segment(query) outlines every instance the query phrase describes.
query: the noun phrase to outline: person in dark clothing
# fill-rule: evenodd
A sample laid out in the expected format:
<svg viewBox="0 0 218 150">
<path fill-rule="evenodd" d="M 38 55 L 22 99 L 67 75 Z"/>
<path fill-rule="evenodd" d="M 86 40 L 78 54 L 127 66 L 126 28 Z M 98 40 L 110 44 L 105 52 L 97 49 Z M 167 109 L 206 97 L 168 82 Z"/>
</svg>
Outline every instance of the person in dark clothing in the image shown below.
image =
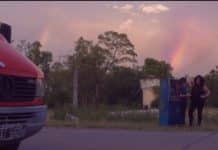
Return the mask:
<svg viewBox="0 0 218 150">
<path fill-rule="evenodd" d="M 181 124 L 184 125 L 185 125 L 185 119 L 187 104 L 187 100 L 189 95 L 188 92 L 188 85 L 186 80 L 187 79 L 183 77 L 183 79 L 182 77 L 179 81 L 180 86 L 180 90 L 178 91 L 180 91 L 179 96 L 180 96 L 181 108 L 182 120 Z"/>
<path fill-rule="evenodd" d="M 189 125 L 192 126 L 193 124 L 193 113 L 197 108 L 198 122 L 197 121 L 199 127 L 200 126 L 202 121 L 202 115 L 205 102 L 207 98 L 210 94 L 210 91 L 205 84 L 205 81 L 203 77 L 199 75 L 194 78 L 194 84 L 191 90 L 191 100 L 189 110 Z"/>
</svg>

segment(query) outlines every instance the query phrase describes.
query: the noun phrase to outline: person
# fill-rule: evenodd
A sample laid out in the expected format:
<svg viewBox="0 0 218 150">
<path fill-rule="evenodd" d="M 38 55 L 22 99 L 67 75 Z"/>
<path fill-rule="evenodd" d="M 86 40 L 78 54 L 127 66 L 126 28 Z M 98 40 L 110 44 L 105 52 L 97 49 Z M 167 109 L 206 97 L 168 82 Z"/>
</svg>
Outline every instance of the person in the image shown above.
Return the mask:
<svg viewBox="0 0 218 150">
<path fill-rule="evenodd" d="M 180 87 L 179 94 L 181 106 L 181 114 L 182 118 L 181 123 L 183 125 L 185 125 L 186 107 L 187 109 L 187 100 L 189 95 L 188 92 L 188 85 L 186 79 L 187 78 L 182 77 L 179 81 Z"/>
<path fill-rule="evenodd" d="M 196 109 L 197 109 L 197 114 L 198 118 L 197 124 L 198 122 L 198 126 L 201 126 L 202 120 L 202 115 L 205 102 L 207 98 L 210 94 L 210 91 L 206 85 L 205 82 L 204 78 L 200 75 L 199 75 L 194 78 L 194 82 L 193 86 L 191 90 L 191 98 L 189 110 L 189 125 L 192 126 L 193 124 L 193 114 Z"/>
</svg>

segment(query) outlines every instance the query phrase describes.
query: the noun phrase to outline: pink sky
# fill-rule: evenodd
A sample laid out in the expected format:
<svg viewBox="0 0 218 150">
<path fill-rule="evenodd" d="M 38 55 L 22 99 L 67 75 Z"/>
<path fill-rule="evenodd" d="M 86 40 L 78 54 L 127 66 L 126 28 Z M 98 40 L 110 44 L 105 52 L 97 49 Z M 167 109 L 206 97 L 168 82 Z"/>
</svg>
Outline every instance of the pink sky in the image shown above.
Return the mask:
<svg viewBox="0 0 218 150">
<path fill-rule="evenodd" d="M 218 21 L 217 17 L 218 11 L 218 2 L 141 2 L 96 2 L 39 2 L 20 2 L 0 2 L 0 17 L 1 21 L 11 24 L 13 28 L 13 38 L 16 42 L 20 40 L 26 40 L 30 41 L 39 40 L 43 43 L 43 50 L 47 50 L 52 51 L 56 61 L 62 56 L 70 54 L 73 50 L 74 42 L 81 36 L 87 39 L 96 40 L 97 35 L 106 31 L 111 30 L 127 33 L 130 39 L 135 46 L 138 54 L 138 63 L 141 65 L 146 57 L 153 57 L 157 59 L 162 59 L 172 64 L 174 68 L 174 75 L 178 76 L 182 76 L 186 74 L 194 75 L 199 74 L 204 74 L 208 72 L 218 64 L 218 41 Z"/>
</svg>

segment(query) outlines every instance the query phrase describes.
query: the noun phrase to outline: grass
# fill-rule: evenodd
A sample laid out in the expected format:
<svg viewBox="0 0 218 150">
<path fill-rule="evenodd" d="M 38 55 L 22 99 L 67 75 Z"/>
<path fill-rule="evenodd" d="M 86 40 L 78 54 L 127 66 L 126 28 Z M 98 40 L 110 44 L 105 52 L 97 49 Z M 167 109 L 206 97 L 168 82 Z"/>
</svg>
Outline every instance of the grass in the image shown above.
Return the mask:
<svg viewBox="0 0 218 150">
<path fill-rule="evenodd" d="M 135 130 L 154 131 L 194 131 L 217 131 L 218 129 L 217 125 L 211 124 L 204 125 L 201 127 L 193 127 L 183 126 L 185 127 L 179 126 L 173 126 L 161 127 L 157 124 L 159 123 L 150 122 L 146 123 L 126 122 L 112 121 L 80 121 L 80 123 L 78 124 L 68 121 L 52 120 L 51 120 L 47 122 L 46 126 L 49 127 L 64 128 L 62 127 L 71 128 L 90 128 L 95 129 L 93 128 L 104 129 L 118 129 Z"/>
<path fill-rule="evenodd" d="M 206 108 L 204 111 L 203 125 L 200 127 L 177 126 L 159 127 L 158 116 L 159 115 L 151 113 L 132 113 L 126 114 L 118 113 L 115 115 L 109 115 L 111 111 L 117 112 L 121 110 L 121 111 L 128 110 L 125 108 L 107 108 L 103 107 L 96 111 L 91 108 L 72 109 L 66 108 L 60 109 L 53 111 L 50 110 L 48 114 L 48 119 L 46 125 L 48 127 L 59 127 L 82 128 L 104 128 L 123 129 L 134 130 L 165 131 L 218 131 L 218 109 L 212 108 Z M 64 118 L 66 113 L 67 112 L 71 113 L 79 118 L 79 121 L 69 121 Z"/>
</svg>

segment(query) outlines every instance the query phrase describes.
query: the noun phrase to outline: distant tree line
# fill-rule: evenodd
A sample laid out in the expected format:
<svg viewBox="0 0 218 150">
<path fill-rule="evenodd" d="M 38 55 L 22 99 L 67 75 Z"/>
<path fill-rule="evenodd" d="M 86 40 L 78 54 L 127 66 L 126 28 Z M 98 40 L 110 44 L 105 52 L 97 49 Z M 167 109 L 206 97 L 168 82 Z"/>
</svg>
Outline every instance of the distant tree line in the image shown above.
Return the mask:
<svg viewBox="0 0 218 150">
<path fill-rule="evenodd" d="M 206 79 L 206 83 L 211 91 L 211 94 L 208 99 L 208 105 L 211 106 L 218 107 L 218 66 L 215 67 L 215 68 L 210 71 L 210 72 L 206 74 L 205 79 Z"/>
<path fill-rule="evenodd" d="M 142 100 L 142 93 L 140 87 L 140 79 L 145 78 L 153 77 L 161 79 L 162 78 L 172 77 L 172 66 L 163 60 L 158 60 L 149 57 L 145 58 L 144 62 L 141 66 L 137 64 L 137 55 L 135 47 L 126 34 L 113 31 L 108 31 L 97 36 L 97 42 L 94 42 L 81 37 L 75 42 L 75 46 L 71 48 L 73 53 L 69 53 L 62 62 L 54 62 L 52 52 L 47 50 L 42 50 L 42 46 L 39 41 L 31 42 L 23 40 L 18 43 L 16 48 L 41 68 L 45 75 L 45 98 L 46 102 L 50 108 L 60 107 L 66 105 L 72 105 L 75 107 L 83 107 L 91 105 L 92 106 L 98 108 L 100 104 L 112 105 L 116 104 L 130 106 L 141 106 Z M 209 101 L 209 105 L 218 106 L 218 93 L 216 92 L 218 89 L 218 66 L 205 76 L 208 85 L 212 92 Z"/>
</svg>

